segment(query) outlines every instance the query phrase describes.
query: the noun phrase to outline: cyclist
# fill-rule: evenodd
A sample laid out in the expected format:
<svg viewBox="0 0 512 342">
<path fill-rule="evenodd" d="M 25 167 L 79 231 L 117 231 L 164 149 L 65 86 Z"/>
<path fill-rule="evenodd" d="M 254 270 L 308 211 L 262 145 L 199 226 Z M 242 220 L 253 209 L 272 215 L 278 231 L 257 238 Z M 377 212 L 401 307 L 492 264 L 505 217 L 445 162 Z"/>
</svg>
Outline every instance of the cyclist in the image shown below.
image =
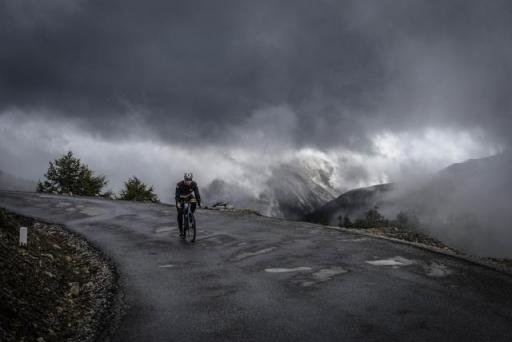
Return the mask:
<svg viewBox="0 0 512 342">
<path fill-rule="evenodd" d="M 191 210 L 193 213 L 196 209 L 196 204 L 201 206 L 201 200 L 197 184 L 193 179 L 193 174 L 190 172 L 186 172 L 184 175 L 184 180 L 177 183 L 176 187 L 175 198 L 176 202 L 176 206 L 178 213 L 178 218 L 177 218 L 180 235 L 181 237 L 183 234 L 182 230 L 183 210 L 183 205 L 182 205 L 184 201 L 191 201 Z"/>
</svg>

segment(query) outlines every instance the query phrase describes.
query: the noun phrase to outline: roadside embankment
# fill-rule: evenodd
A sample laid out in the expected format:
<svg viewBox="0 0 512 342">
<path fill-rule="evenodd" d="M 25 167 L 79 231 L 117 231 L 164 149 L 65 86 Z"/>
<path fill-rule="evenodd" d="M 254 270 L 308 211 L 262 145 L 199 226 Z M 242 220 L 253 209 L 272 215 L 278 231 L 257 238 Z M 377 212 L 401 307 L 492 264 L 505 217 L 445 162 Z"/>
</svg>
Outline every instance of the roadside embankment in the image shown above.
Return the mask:
<svg viewBox="0 0 512 342">
<path fill-rule="evenodd" d="M 466 254 L 456 249 L 449 247 L 442 242 L 425 234 L 406 229 L 394 227 L 380 227 L 378 228 L 339 228 L 347 231 L 389 239 L 396 241 L 402 241 L 413 244 L 419 247 L 422 247 L 451 255 L 493 268 L 507 273 L 512 274 L 512 259 L 485 257 L 480 257 Z"/>
<path fill-rule="evenodd" d="M 57 225 L 49 224 L 12 214 L 0 208 L 0 341 L 91 341 L 97 339 L 110 316 L 109 311 L 116 288 L 117 277 L 113 268 L 102 255 L 87 242 Z M 28 227 L 28 247 L 19 247 L 19 226 Z"/>
</svg>

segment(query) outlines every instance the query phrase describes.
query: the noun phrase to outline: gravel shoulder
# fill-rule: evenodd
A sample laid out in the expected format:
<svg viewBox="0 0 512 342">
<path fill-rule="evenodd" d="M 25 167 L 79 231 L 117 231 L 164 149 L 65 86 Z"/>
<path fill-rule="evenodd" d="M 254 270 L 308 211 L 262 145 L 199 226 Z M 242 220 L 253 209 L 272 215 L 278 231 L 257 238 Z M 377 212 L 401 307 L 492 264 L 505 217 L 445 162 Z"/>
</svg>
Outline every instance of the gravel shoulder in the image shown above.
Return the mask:
<svg viewBox="0 0 512 342">
<path fill-rule="evenodd" d="M 0 341 L 94 341 L 103 335 L 103 329 L 110 318 L 110 309 L 117 290 L 117 275 L 112 265 L 96 249 L 83 239 L 59 226 L 12 214 L 0 208 Z M 28 247 L 20 247 L 18 243 L 20 226 L 28 227 Z"/>
<path fill-rule="evenodd" d="M 425 234 L 395 227 L 381 227 L 379 228 L 341 228 L 344 230 L 357 233 L 411 243 L 419 247 L 423 247 L 435 251 L 455 256 L 480 264 L 490 267 L 499 271 L 503 271 L 512 275 L 512 259 L 498 258 L 487 258 L 468 255 L 462 252 L 452 248 L 440 241 Z"/>
</svg>

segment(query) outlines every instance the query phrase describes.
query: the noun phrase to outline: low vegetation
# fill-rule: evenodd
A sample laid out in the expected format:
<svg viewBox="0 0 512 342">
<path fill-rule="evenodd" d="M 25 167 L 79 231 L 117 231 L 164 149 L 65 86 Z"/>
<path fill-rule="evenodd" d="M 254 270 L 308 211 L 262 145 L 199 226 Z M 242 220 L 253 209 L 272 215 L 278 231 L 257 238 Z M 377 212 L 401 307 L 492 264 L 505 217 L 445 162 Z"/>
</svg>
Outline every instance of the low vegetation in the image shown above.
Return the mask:
<svg viewBox="0 0 512 342">
<path fill-rule="evenodd" d="M 124 183 L 124 189 L 119 193 L 118 199 L 122 200 L 139 201 L 146 201 L 155 203 L 159 202 L 158 196 L 154 193 L 153 187 L 147 185 L 134 175 Z"/>
<path fill-rule="evenodd" d="M 124 187 L 117 197 L 112 191 L 102 191 L 108 182 L 104 175 L 96 175 L 86 164 L 82 163 L 80 159 L 74 156 L 73 152 L 70 151 L 49 163 L 48 169 L 44 176 L 44 180 L 38 182 L 37 191 L 41 192 L 59 194 L 85 196 L 99 196 L 108 199 L 113 199 L 137 201 L 144 201 L 158 203 L 159 201 L 158 197 L 154 192 L 154 188 L 145 184 L 138 177 L 134 176 L 130 178 L 124 183 Z"/>
<path fill-rule="evenodd" d="M 348 228 L 366 229 L 373 228 L 394 227 L 407 230 L 413 230 L 419 227 L 419 222 L 418 218 L 414 212 L 399 212 L 393 220 L 388 219 L 378 211 L 378 207 L 374 207 L 366 212 L 362 217 L 359 217 L 352 221 L 349 215 L 338 215 L 338 226 Z"/>
</svg>

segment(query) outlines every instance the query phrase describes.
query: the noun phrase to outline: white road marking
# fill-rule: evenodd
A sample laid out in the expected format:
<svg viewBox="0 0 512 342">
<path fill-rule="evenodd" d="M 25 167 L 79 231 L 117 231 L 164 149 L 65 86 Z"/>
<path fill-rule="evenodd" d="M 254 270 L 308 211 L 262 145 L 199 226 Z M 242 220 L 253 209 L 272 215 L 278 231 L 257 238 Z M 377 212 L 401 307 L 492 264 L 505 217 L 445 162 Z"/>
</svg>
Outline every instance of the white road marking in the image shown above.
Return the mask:
<svg viewBox="0 0 512 342">
<path fill-rule="evenodd" d="M 157 267 L 162 268 L 170 268 L 175 266 L 172 264 L 168 264 L 166 265 L 160 265 Z"/>
</svg>

